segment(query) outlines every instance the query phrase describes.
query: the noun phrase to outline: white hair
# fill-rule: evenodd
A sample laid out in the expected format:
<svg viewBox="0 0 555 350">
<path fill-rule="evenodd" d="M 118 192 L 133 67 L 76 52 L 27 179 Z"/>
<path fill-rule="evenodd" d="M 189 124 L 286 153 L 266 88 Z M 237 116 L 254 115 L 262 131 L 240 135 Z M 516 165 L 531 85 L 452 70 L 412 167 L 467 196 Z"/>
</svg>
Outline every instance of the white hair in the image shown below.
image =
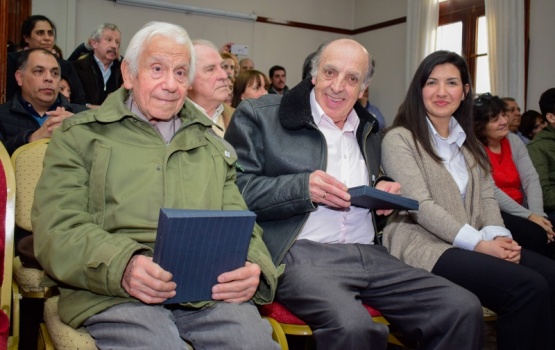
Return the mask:
<svg viewBox="0 0 555 350">
<path fill-rule="evenodd" d="M 132 37 L 127 49 L 124 59 L 128 64 L 130 73 L 134 76 L 137 76 L 139 69 L 139 60 L 143 52 L 154 36 L 162 36 L 171 39 L 180 45 L 184 45 L 188 48 L 190 55 L 190 63 L 188 81 L 192 83 L 195 73 L 195 57 L 191 39 L 190 39 L 186 30 L 180 26 L 174 24 L 163 22 L 150 22 L 145 25 Z"/>
</svg>

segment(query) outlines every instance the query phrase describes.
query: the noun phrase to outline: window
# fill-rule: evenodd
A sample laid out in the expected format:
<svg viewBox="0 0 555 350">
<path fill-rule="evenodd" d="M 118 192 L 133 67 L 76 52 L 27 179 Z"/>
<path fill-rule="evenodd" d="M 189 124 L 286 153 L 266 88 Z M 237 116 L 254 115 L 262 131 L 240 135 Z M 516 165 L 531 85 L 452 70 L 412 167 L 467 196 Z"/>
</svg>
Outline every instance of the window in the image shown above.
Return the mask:
<svg viewBox="0 0 555 350">
<path fill-rule="evenodd" d="M 436 42 L 436 48 L 439 50 L 447 50 L 457 52 L 467 60 L 475 93 L 481 93 L 490 91 L 489 69 L 487 39 L 487 28 L 485 18 L 485 9 L 483 0 L 448 0 L 440 3 L 440 8 L 438 28 Z"/>
</svg>

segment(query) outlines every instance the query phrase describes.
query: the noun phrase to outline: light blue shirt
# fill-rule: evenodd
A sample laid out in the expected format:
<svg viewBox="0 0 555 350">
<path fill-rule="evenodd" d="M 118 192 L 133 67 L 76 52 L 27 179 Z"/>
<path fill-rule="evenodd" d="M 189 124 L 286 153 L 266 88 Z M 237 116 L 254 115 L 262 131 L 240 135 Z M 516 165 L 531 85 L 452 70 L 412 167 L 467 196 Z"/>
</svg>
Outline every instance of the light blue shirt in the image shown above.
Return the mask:
<svg viewBox="0 0 555 350">
<path fill-rule="evenodd" d="M 113 62 L 112 61 L 108 67 L 109 68 L 105 68 L 103 63 L 93 54 L 94 59 L 98 65 L 102 74 L 104 85 L 104 91 L 106 91 L 106 86 L 107 82 L 111 75 L 111 68 L 113 64 Z"/>
</svg>

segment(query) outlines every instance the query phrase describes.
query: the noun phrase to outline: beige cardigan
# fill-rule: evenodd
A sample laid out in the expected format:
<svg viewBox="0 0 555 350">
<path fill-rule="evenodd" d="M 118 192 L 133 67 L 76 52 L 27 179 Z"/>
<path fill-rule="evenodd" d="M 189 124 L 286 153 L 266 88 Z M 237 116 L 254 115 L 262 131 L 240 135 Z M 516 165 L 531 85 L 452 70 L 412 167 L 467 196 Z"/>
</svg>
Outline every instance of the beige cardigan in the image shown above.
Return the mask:
<svg viewBox="0 0 555 350">
<path fill-rule="evenodd" d="M 408 129 L 398 127 L 389 131 L 384 138 L 382 146 L 382 163 L 386 173 L 401 184 L 401 194 L 417 200 L 419 204 L 419 211 L 398 211 L 393 214 L 384 230 L 383 244 L 389 249 L 390 253 L 409 265 L 422 268 L 431 271 L 436 262 L 445 250 L 450 248 L 459 230 L 467 223 L 478 230 L 489 225 L 504 226 L 493 190 L 493 182 L 489 176 L 484 176 L 483 171 L 475 164 L 475 160 L 464 146 L 462 151 L 469 168 L 469 179 L 464 204 L 457 185 L 444 165 L 435 161 L 420 147 L 421 155 L 417 151 L 416 146 Z"/>
</svg>

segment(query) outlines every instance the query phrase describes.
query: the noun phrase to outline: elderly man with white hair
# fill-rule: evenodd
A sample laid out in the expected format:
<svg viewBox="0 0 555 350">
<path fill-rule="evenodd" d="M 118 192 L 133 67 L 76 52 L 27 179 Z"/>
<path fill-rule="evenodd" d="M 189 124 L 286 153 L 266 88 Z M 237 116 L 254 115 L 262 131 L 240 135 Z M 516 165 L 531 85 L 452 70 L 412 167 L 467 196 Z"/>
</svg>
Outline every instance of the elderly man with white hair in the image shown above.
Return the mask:
<svg viewBox="0 0 555 350">
<path fill-rule="evenodd" d="M 230 146 L 214 134 L 211 121 L 185 99 L 194 75 L 195 59 L 192 45 L 185 29 L 172 24 L 151 21 L 132 38 L 122 64 L 124 87 L 111 94 L 100 107 L 68 119 L 55 133 L 46 153 L 44 170 L 37 186 L 32 214 L 37 258 L 49 276 L 58 281 L 60 289 L 59 314 L 62 321 L 74 327 L 85 326 L 101 349 L 184 349 L 190 347 L 202 349 L 273 349 L 279 347 L 271 338 L 271 326 L 261 319 L 255 305 L 271 302 L 276 287 L 277 271 L 261 238 L 262 231 L 257 225 L 252 233 L 247 259 L 243 267 L 221 274 L 213 287 L 211 300 L 166 306 L 160 304 L 177 294 L 171 274 L 152 261 L 160 208 L 175 208 L 225 210 L 244 210 L 246 206 L 235 183 L 235 153 Z"/>
</svg>

